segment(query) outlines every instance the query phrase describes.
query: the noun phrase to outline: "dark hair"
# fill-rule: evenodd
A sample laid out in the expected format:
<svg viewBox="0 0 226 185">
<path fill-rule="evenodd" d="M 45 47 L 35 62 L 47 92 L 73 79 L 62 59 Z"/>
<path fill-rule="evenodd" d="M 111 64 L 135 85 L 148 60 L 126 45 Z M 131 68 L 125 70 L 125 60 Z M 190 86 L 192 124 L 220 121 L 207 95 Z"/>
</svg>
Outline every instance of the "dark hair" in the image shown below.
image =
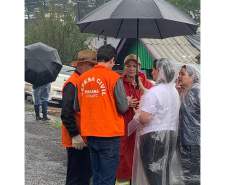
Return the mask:
<svg viewBox="0 0 226 185">
<path fill-rule="evenodd" d="M 156 67 L 158 59 L 155 59 L 153 62 L 153 68 L 156 69 Z"/>
<path fill-rule="evenodd" d="M 109 44 L 107 45 L 102 46 L 98 49 L 97 54 L 97 62 L 102 61 L 106 62 L 110 61 L 114 56 L 115 61 L 117 57 L 117 54 L 116 49 L 111 45 Z"/>
</svg>

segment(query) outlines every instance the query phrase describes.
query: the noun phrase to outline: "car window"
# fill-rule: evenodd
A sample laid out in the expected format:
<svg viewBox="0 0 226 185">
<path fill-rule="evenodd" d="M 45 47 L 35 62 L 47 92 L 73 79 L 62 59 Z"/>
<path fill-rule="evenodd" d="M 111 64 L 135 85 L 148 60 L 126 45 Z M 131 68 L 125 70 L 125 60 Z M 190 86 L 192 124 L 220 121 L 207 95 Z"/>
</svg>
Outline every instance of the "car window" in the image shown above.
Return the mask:
<svg viewBox="0 0 226 185">
<path fill-rule="evenodd" d="M 70 75 L 74 72 L 75 68 L 68 66 L 63 65 L 62 69 L 61 69 L 60 73 L 66 75 Z"/>
</svg>

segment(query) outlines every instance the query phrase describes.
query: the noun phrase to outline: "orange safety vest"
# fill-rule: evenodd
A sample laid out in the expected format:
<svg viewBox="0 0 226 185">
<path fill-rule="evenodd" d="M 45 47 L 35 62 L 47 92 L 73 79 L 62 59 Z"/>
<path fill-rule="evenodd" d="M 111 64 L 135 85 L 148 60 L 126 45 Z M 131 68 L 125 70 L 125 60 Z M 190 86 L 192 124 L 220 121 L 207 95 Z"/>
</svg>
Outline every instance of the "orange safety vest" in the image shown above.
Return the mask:
<svg viewBox="0 0 226 185">
<path fill-rule="evenodd" d="M 71 136 L 70 136 L 68 131 L 62 122 L 62 128 L 61 126 L 62 133 L 61 131 L 62 135 L 62 145 L 65 147 L 72 147 L 72 140 Z M 77 84 L 77 83 L 79 76 L 75 71 L 68 79 L 64 84 L 63 89 L 68 83 L 72 83 L 76 88 Z M 81 113 L 76 113 L 75 115 L 76 123 L 79 125 L 77 125 L 79 128 L 80 114 Z"/>
<path fill-rule="evenodd" d="M 118 113 L 115 102 L 114 93 L 114 89 L 116 82 L 120 77 L 117 73 L 105 67 L 97 64 L 94 68 L 84 73 L 80 76 L 79 81 L 77 85 L 78 89 L 78 95 L 80 107 L 81 119 L 80 125 L 81 127 L 81 135 L 84 136 L 108 137 L 123 136 L 124 134 L 124 121 L 122 115 Z"/>
</svg>

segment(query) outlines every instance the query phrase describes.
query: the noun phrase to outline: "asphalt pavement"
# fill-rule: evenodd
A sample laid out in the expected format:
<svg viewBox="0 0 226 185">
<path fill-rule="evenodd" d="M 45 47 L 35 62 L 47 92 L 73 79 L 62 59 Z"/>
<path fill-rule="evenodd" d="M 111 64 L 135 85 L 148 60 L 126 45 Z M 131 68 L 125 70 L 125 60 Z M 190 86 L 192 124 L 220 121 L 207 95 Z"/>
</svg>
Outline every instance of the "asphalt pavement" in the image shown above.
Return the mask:
<svg viewBox="0 0 226 185">
<path fill-rule="evenodd" d="M 60 120 L 59 114 L 60 108 L 52 110 L 50 109 L 50 115 L 51 121 L 48 122 L 36 121 L 33 111 L 33 105 L 27 102 L 25 104 L 25 185 L 65 185 L 66 167 L 66 154 L 65 149 L 61 147 Z"/>
</svg>

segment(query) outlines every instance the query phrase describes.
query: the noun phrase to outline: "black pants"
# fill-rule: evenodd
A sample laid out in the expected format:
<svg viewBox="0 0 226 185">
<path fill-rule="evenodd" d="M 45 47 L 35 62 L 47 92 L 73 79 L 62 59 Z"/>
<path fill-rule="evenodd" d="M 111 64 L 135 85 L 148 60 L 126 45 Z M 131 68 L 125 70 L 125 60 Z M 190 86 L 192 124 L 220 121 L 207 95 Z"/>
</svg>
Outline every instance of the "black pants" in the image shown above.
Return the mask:
<svg viewBox="0 0 226 185">
<path fill-rule="evenodd" d="M 200 146 L 198 145 L 181 145 L 180 148 L 181 161 L 183 173 L 183 178 L 185 185 L 199 185 L 200 183 Z"/>
<path fill-rule="evenodd" d="M 82 150 L 77 150 L 73 148 L 67 148 L 68 161 L 67 164 L 67 170 L 66 185 L 89 185 L 90 179 L 92 175 L 91 169 L 90 156 L 88 147 L 86 147 Z"/>
<path fill-rule="evenodd" d="M 140 153 L 143 166 L 145 174 L 147 178 L 149 185 L 169 185 L 169 177 L 170 165 L 172 158 L 174 150 L 176 144 L 174 144 L 176 140 L 174 137 L 175 137 L 175 132 L 173 131 L 161 131 L 157 132 L 154 132 L 148 133 L 140 137 Z"/>
</svg>

